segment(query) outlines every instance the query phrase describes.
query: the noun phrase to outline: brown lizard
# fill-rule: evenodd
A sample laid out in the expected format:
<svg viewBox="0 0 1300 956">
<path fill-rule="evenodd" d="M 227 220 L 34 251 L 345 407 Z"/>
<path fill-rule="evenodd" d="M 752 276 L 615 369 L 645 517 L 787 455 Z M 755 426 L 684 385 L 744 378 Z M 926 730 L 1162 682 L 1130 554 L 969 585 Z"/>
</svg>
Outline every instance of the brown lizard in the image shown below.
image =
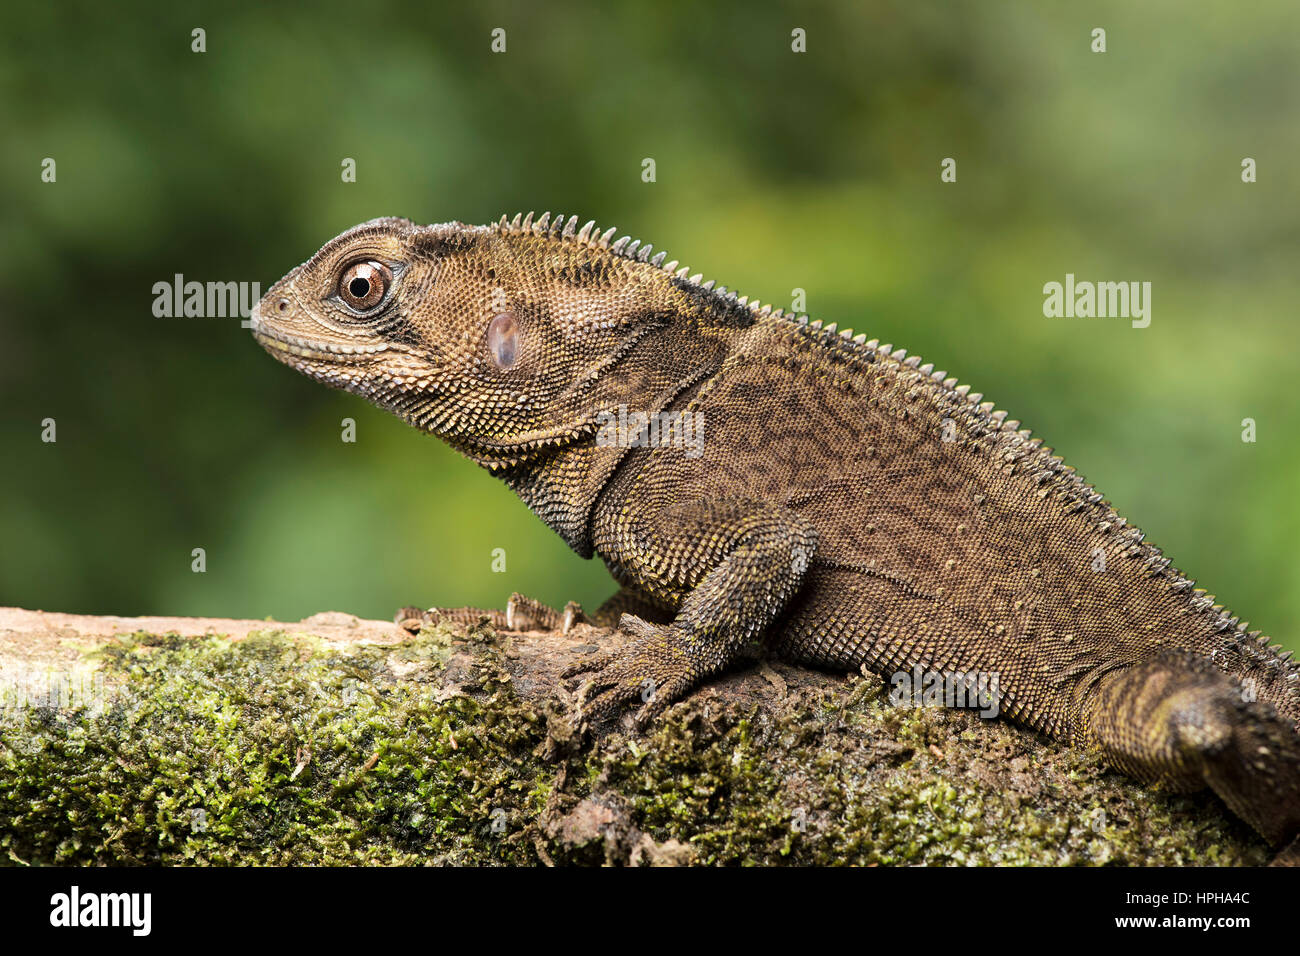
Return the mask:
<svg viewBox="0 0 1300 956">
<path fill-rule="evenodd" d="M 326 384 L 356 393 L 439 438 L 498 475 L 583 558 L 599 554 L 623 588 L 607 605 L 630 640 L 617 652 L 592 655 L 570 671 L 589 675 L 579 694 L 583 716 L 600 719 L 636 702 L 642 722 L 731 664 L 746 645 L 760 639 L 789 662 L 892 676 L 926 673 L 992 678 L 1002 715 L 1061 740 L 1097 749 L 1118 769 L 1181 791 L 1211 787 L 1231 809 L 1275 845 L 1300 831 L 1300 669 L 1199 589 L 1067 465 L 982 397 L 904 351 L 745 300 L 633 241 L 560 216 L 530 216 L 487 226 L 417 225 L 400 218 L 375 219 L 341 234 L 271 288 L 252 315 L 253 334 L 275 358 Z"/>
</svg>

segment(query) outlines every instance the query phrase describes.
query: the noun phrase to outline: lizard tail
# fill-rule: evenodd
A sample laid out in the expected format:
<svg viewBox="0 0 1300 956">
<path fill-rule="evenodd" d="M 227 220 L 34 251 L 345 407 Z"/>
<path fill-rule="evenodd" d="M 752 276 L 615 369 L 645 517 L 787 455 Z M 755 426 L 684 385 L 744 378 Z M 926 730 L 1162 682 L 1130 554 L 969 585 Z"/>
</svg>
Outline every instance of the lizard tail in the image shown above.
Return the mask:
<svg viewBox="0 0 1300 956">
<path fill-rule="evenodd" d="M 1101 677 L 1084 710 L 1083 735 L 1100 748 L 1110 763 L 1136 777 L 1185 792 L 1210 787 L 1232 811 L 1276 846 L 1300 834 L 1300 736 L 1291 722 L 1268 703 L 1254 700 L 1248 685 L 1236 681 L 1201 656 L 1172 652 Z"/>
</svg>

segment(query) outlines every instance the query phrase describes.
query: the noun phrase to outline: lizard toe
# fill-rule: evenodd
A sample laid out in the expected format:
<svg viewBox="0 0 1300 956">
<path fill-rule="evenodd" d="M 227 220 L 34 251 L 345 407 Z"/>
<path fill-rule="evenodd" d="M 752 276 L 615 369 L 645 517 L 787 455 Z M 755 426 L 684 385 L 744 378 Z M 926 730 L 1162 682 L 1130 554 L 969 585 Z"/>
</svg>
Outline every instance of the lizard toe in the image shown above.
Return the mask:
<svg viewBox="0 0 1300 956">
<path fill-rule="evenodd" d="M 643 730 L 647 728 L 674 703 L 686 695 L 692 685 L 690 681 L 683 679 L 678 679 L 653 691 L 649 698 L 637 712 L 634 717 L 634 722 L 638 729 Z"/>
<path fill-rule="evenodd" d="M 579 712 L 587 717 L 607 717 L 624 705 L 640 701 L 642 705 L 637 714 L 637 722 L 643 726 L 687 692 L 696 681 L 695 668 L 680 643 L 681 633 L 671 628 L 645 624 L 649 636 L 640 637 L 619 651 L 596 655 L 568 669 L 573 672 L 591 674 L 579 692 Z"/>
<path fill-rule="evenodd" d="M 614 683 L 604 687 L 593 679 L 584 685 L 579 695 L 578 714 L 584 720 L 602 720 L 616 715 L 627 704 L 640 698 L 641 688 L 634 683 Z"/>
<path fill-rule="evenodd" d="M 563 669 L 560 675 L 562 679 L 571 679 L 586 673 L 598 671 L 608 664 L 614 655 L 609 652 L 595 652 Z"/>
</svg>

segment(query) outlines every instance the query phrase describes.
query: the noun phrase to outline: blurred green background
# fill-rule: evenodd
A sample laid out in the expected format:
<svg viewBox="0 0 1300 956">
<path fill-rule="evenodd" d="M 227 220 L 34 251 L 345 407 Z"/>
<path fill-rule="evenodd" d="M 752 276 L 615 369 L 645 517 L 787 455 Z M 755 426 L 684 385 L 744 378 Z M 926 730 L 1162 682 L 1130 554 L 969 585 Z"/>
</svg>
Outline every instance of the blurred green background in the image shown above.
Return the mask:
<svg viewBox="0 0 1300 956">
<path fill-rule="evenodd" d="M 501 605 L 511 590 L 593 606 L 614 590 L 601 564 L 581 561 L 491 476 L 358 399 L 324 389 L 266 357 L 236 320 L 154 318 L 152 284 L 172 278 L 271 283 L 344 228 L 377 215 L 483 222 L 522 210 L 564 210 L 635 235 L 732 288 L 783 306 L 803 287 L 810 314 L 903 346 L 970 383 L 1042 435 L 1175 560 L 1235 611 L 1300 650 L 1300 408 L 1295 326 L 1300 285 L 1300 8 L 1291 0 L 1253 4 L 1147 4 L 899 3 L 846 4 L 329 4 L 300 7 L 65 3 L 27 6 L 0 36 L 0 282 L 0 387 L 3 397 L 0 604 L 85 612 L 297 617 L 329 608 L 383 618 L 403 603 Z M 1070 272 L 1081 278 L 1153 282 L 1153 324 L 1140 332 L 1121 319 L 1045 319 L 1042 286 Z M 942 158 L 958 160 L 958 183 L 940 183 Z M 1108 53 L 1090 52 L 1092 27 L 1107 29 Z M 339 441 L 341 418 L 357 419 L 358 442 Z M 1240 182 L 1244 156 L 1258 160 L 1258 183 Z M 43 418 L 57 419 L 57 444 L 39 441 Z M 792 28 L 807 30 L 807 54 L 790 52 Z M 57 159 L 57 183 L 40 182 L 42 158 Z M 191 573 L 192 548 L 207 549 L 207 573 Z M 207 53 L 190 52 L 192 28 L 206 29 Z M 356 158 L 357 183 L 340 181 L 342 158 Z M 493 28 L 506 29 L 507 53 L 489 51 Z M 657 160 L 657 183 L 641 182 L 642 158 Z M 507 573 L 489 570 L 496 547 L 507 549 Z M 1258 442 L 1240 441 L 1245 417 L 1257 420 Z"/>
</svg>

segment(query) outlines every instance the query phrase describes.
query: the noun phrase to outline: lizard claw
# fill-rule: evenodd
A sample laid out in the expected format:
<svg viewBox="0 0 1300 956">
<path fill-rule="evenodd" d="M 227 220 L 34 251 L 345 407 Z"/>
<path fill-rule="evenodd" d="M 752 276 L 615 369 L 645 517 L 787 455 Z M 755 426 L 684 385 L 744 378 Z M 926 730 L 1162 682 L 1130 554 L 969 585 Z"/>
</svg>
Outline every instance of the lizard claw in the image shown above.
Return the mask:
<svg viewBox="0 0 1300 956">
<path fill-rule="evenodd" d="M 506 625 L 508 630 L 559 629 L 566 635 L 576 623 L 586 622 L 586 617 L 580 603 L 569 601 L 561 611 L 556 611 L 548 606 L 515 591 L 508 600 L 505 613 Z"/>
<path fill-rule="evenodd" d="M 577 623 L 583 623 L 588 620 L 582 607 L 578 602 L 573 601 L 569 601 L 562 611 L 562 633 L 567 635 Z"/>
<path fill-rule="evenodd" d="M 581 719 L 601 719 L 614 715 L 623 705 L 642 701 L 634 719 L 638 727 L 643 728 L 690 689 L 698 679 L 696 668 L 686 648 L 690 637 L 675 625 L 657 626 L 630 615 L 623 615 L 619 628 L 636 639 L 618 651 L 597 653 L 566 669 L 561 675 L 567 678 L 591 674 L 578 691 L 578 714 Z"/>
</svg>

